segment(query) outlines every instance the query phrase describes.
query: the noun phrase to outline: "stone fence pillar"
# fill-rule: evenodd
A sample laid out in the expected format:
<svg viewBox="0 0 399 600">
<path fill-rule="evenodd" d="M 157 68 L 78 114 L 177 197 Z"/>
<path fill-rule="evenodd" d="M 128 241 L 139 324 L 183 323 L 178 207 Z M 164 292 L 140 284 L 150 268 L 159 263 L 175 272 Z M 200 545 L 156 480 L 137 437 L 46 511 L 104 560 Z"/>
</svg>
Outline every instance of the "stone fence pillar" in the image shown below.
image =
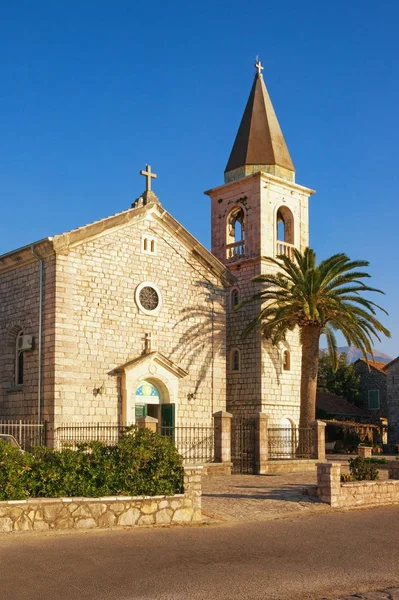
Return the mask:
<svg viewBox="0 0 399 600">
<path fill-rule="evenodd" d="M 200 521 L 202 517 L 201 510 L 202 482 L 202 473 L 203 467 L 195 465 L 188 465 L 184 467 L 184 491 L 186 508 L 192 508 L 193 512 L 192 521 Z M 191 507 L 187 505 L 191 503 Z"/>
<path fill-rule="evenodd" d="M 136 424 L 138 428 L 138 429 L 142 429 L 147 428 L 155 432 L 157 431 L 158 421 L 158 419 L 148 416 L 144 416 L 146 417 L 140 417 L 136 419 Z"/>
<path fill-rule="evenodd" d="M 388 466 L 389 479 L 394 479 L 399 480 L 399 460 L 395 460 L 393 461 L 389 461 Z"/>
<path fill-rule="evenodd" d="M 269 454 L 268 445 L 268 416 L 263 413 L 258 413 L 256 417 L 255 434 L 255 458 L 256 474 L 262 474 L 266 473 L 266 466 L 268 459 Z"/>
<path fill-rule="evenodd" d="M 312 458 L 317 459 L 321 461 L 325 461 L 325 431 L 326 423 L 322 421 L 316 420 L 311 424 L 312 432 Z"/>
<path fill-rule="evenodd" d="M 220 411 L 213 414 L 214 424 L 214 458 L 215 462 L 227 463 L 231 463 L 231 424 L 232 414 L 222 411 Z"/>
<path fill-rule="evenodd" d="M 372 447 L 370 446 L 366 446 L 358 445 L 358 456 L 364 458 L 371 458 L 372 454 Z"/>
<path fill-rule="evenodd" d="M 331 505 L 332 506 L 339 506 L 340 490 L 340 472 L 341 468 L 340 464 L 324 463 L 317 463 L 317 484 L 318 488 L 317 492 L 321 501 Z"/>
</svg>

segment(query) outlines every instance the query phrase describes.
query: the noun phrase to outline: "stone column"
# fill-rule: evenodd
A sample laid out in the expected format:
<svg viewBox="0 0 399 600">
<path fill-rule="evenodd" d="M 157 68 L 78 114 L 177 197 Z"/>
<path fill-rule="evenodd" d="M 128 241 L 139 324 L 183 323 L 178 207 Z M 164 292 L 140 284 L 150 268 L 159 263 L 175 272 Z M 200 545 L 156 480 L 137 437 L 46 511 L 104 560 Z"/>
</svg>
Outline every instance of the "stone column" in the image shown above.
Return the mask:
<svg viewBox="0 0 399 600">
<path fill-rule="evenodd" d="M 139 430 L 140 429 L 147 428 L 156 433 L 158 424 L 158 419 L 157 419 L 153 417 L 147 416 L 145 417 L 140 417 L 136 419 L 136 424 Z"/>
<path fill-rule="evenodd" d="M 312 432 L 312 458 L 317 460 L 324 461 L 325 459 L 325 431 L 326 423 L 322 421 L 316 420 L 311 424 Z"/>
<path fill-rule="evenodd" d="M 266 466 L 268 461 L 269 452 L 268 451 L 268 416 L 263 413 L 258 413 L 256 417 L 255 440 L 255 456 L 256 474 L 263 474 L 267 472 Z"/>
<path fill-rule="evenodd" d="M 392 460 L 394 461 L 389 461 L 388 466 L 389 479 L 392 479 L 399 480 L 399 460 Z"/>
<path fill-rule="evenodd" d="M 199 521 L 202 519 L 201 508 L 202 482 L 201 484 L 203 466 L 188 465 L 184 467 L 184 485 L 185 507 L 188 514 L 190 507 L 192 510 L 192 518 L 189 520 L 195 521 Z"/>
<path fill-rule="evenodd" d="M 340 505 L 340 464 L 324 463 L 317 463 L 317 485 L 318 487 L 317 492 L 321 501 L 336 507 Z"/>
<path fill-rule="evenodd" d="M 232 414 L 222 411 L 220 411 L 213 414 L 214 424 L 214 458 L 215 462 L 227 463 L 231 463 L 231 424 Z"/>
</svg>

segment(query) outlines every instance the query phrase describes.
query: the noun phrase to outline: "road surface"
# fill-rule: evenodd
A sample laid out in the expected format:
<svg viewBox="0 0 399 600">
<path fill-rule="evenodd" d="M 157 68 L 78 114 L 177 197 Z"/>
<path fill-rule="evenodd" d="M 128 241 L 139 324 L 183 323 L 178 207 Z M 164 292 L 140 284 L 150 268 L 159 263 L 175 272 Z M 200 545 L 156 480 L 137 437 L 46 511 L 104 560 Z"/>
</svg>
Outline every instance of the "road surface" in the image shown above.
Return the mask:
<svg viewBox="0 0 399 600">
<path fill-rule="evenodd" d="M 229 600 L 234 599 L 257 600 L 297 600 L 331 598 L 372 590 L 381 590 L 399 586 L 399 507 L 316 514 L 295 518 L 223 525 L 218 524 L 180 527 L 63 533 L 4 534 L 0 536 L 0 600 L 6 600 L 186 600 Z"/>
</svg>

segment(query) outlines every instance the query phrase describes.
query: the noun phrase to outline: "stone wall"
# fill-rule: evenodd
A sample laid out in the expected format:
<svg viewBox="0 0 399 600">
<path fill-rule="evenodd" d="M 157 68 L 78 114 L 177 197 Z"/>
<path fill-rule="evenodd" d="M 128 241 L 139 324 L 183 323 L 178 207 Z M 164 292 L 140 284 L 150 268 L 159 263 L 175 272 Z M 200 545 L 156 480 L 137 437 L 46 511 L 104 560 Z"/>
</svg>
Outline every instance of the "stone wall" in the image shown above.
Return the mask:
<svg viewBox="0 0 399 600">
<path fill-rule="evenodd" d="M 387 373 L 386 377 L 387 383 L 387 401 L 388 423 L 389 427 L 388 432 L 388 439 L 389 443 L 395 444 L 399 443 L 399 361 L 397 360 L 392 361 L 387 369 Z"/>
<path fill-rule="evenodd" d="M 392 461 L 389 465 L 389 475 L 390 479 L 383 481 L 364 481 L 341 483 L 340 479 L 341 471 L 341 464 L 323 463 L 317 463 L 317 494 L 321 501 L 331 505 L 333 508 L 346 508 L 364 506 L 373 506 L 393 504 L 399 504 L 399 461 Z"/>
<path fill-rule="evenodd" d="M 0 419 L 15 419 L 36 420 L 38 412 L 39 312 L 39 261 L 30 255 L 28 264 L 19 265 L 17 259 L 13 267 L 0 273 Z M 55 256 L 47 256 L 44 263 L 43 284 L 43 323 L 44 333 L 42 338 L 43 348 L 42 415 L 47 421 L 52 418 L 52 412 L 54 387 L 54 307 L 55 285 Z M 15 379 L 16 339 L 19 331 L 33 336 L 34 343 L 33 350 L 24 352 L 23 385 L 17 385 Z"/>
<path fill-rule="evenodd" d="M 201 521 L 201 467 L 186 467 L 184 474 L 184 494 L 171 496 L 135 497 L 74 498 L 66 498 L 56 499 L 46 498 L 17 501 L 0 502 L 0 533 L 23 531 L 43 531 L 65 529 L 87 529 L 123 526 L 127 527 L 159 525 L 196 522 Z"/>
<path fill-rule="evenodd" d="M 134 400 L 135 388 L 126 389 L 124 377 L 115 371 L 118 367 L 143 356 L 146 332 L 151 334 L 151 351 L 159 351 L 175 366 L 186 371 L 175 386 L 168 381 L 174 377 L 164 371 L 159 378 L 160 366 L 137 364 L 137 380 L 150 379 L 168 397 L 162 400 L 176 405 L 176 424 L 211 424 L 212 412 L 225 409 L 225 291 L 219 280 L 194 257 L 190 250 L 159 224 L 156 214 L 159 208 L 143 212 L 141 218 L 75 246 L 71 246 L 57 257 L 55 407 L 56 422 L 124 422 L 130 409 L 126 404 Z M 137 304 L 136 289 L 144 281 L 157 287 L 162 299 L 160 309 L 156 314 L 145 314 Z M 142 237 L 150 234 L 155 241 L 155 254 L 143 253 Z M 101 388 L 101 395 L 92 395 L 93 388 Z"/>
</svg>

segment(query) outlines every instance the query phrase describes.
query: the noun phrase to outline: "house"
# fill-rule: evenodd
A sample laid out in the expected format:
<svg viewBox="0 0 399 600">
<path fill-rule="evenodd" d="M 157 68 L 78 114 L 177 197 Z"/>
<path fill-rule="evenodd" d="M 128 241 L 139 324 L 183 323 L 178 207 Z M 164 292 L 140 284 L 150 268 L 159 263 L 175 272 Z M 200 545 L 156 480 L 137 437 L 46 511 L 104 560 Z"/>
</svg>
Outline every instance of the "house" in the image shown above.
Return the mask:
<svg viewBox="0 0 399 600">
<path fill-rule="evenodd" d="M 385 366 L 387 386 L 387 409 L 389 428 L 389 442 L 392 444 L 399 444 L 399 356 Z"/>
<path fill-rule="evenodd" d="M 387 364 L 383 362 L 367 360 L 361 358 L 354 362 L 354 369 L 360 378 L 359 389 L 361 396 L 361 408 L 365 410 L 375 420 L 388 417 L 387 400 L 387 375 L 386 370 Z"/>
</svg>

